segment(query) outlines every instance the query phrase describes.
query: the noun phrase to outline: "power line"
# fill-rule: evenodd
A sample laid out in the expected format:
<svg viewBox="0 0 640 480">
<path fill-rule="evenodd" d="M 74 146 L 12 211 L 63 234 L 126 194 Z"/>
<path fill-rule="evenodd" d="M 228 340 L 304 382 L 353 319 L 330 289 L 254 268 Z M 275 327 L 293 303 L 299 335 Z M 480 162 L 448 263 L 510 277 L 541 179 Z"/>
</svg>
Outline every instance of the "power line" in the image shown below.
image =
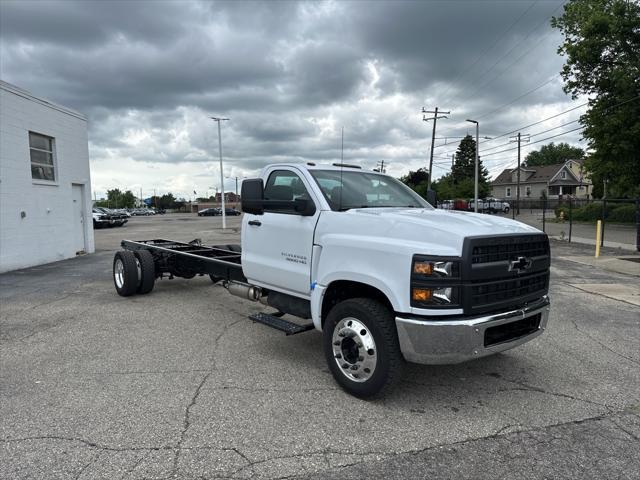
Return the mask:
<svg viewBox="0 0 640 480">
<path fill-rule="evenodd" d="M 532 142 L 530 142 L 530 145 L 561 136 L 571 133 L 578 130 L 582 130 L 584 127 L 581 126 L 574 129 L 551 136 Z M 506 149 L 500 151 L 487 154 L 484 154 L 485 157 L 505 152 L 512 151 L 517 149 L 517 147 Z"/>
<path fill-rule="evenodd" d="M 501 35 L 499 35 L 491 45 L 481 53 L 471 65 L 457 75 L 452 82 L 451 81 L 446 91 L 442 94 L 443 98 L 450 92 L 453 85 L 465 74 L 471 70 L 477 65 L 481 58 L 494 48 L 505 35 L 510 32 L 517 23 L 538 3 L 538 0 L 534 0 L 529 7 L 525 9 L 523 13 L 513 22 L 511 24 Z"/>
<path fill-rule="evenodd" d="M 477 83 L 477 81 L 493 70 L 503 59 L 507 57 L 519 46 L 541 27 L 547 23 L 549 17 L 554 15 L 558 9 L 562 7 L 564 2 L 562 2 L 553 10 L 549 16 L 545 16 L 545 18 L 526 34 L 520 41 L 515 44 L 483 73 L 478 78 L 474 79 L 474 83 Z M 525 57 L 528 53 L 539 45 L 549 34 L 554 33 L 552 31 L 545 35 L 532 47 L 510 64 L 498 74 L 472 91 L 472 93 L 464 97 L 463 100 L 469 99 L 479 90 L 491 82 L 498 76 L 505 72 L 521 59 Z"/>
<path fill-rule="evenodd" d="M 546 118 L 527 125 L 503 134 L 493 137 L 492 139 L 485 142 L 479 142 L 482 144 L 501 138 L 529 127 L 534 126 L 565 114 L 587 105 L 590 103 L 588 101 L 581 104 Z M 640 95 L 637 96 L 610 106 L 605 109 L 603 113 L 620 106 L 640 99 Z M 578 119 L 559 126 L 553 127 L 530 135 L 532 136 L 537 136 L 578 121 L 580 120 Z M 544 138 L 530 143 L 531 144 L 539 143 L 539 142 L 567 134 L 580 129 L 584 127 L 578 127 L 578 128 L 549 137 Z M 486 154 L 483 156 L 489 156 L 514 150 L 514 148 L 506 149 Z M 490 149 L 498 147 L 491 147 L 487 149 L 483 149 L 483 152 Z M 443 153 L 451 153 L 451 151 Z M 505 144 L 497 146 L 504 146 Z"/>
<path fill-rule="evenodd" d="M 498 107 L 476 118 L 481 119 L 504 108 L 511 105 L 521 99 L 525 97 L 547 85 L 556 79 L 559 75 L 555 75 L 546 81 L 542 84 L 532 89 L 517 97 L 509 102 Z"/>
<path fill-rule="evenodd" d="M 589 102 L 585 102 L 581 104 L 566 110 L 558 113 L 546 118 L 540 120 L 505 133 L 495 136 L 490 139 L 480 143 L 480 145 L 486 144 L 496 140 L 507 136 L 530 127 L 543 123 L 547 121 L 558 117 L 582 107 L 588 105 Z M 441 147 L 447 144 L 437 145 L 436 148 Z M 488 149 L 495 148 L 493 147 L 489 147 Z"/>
</svg>

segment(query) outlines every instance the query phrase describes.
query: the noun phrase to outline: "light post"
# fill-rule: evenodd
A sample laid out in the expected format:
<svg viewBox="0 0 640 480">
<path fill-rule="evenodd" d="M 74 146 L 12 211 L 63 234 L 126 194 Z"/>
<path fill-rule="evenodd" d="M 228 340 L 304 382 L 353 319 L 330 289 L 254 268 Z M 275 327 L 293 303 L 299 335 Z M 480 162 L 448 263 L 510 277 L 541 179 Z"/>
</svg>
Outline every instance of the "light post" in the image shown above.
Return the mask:
<svg viewBox="0 0 640 480">
<path fill-rule="evenodd" d="M 230 120 L 228 118 L 216 117 L 209 117 L 213 120 L 218 123 L 219 149 L 220 172 L 221 192 L 221 200 L 222 226 L 223 230 L 226 229 L 226 218 L 225 203 L 224 180 L 223 167 L 222 154 L 221 131 L 221 122 Z"/>
<path fill-rule="evenodd" d="M 474 212 L 477 213 L 478 211 L 478 162 L 479 154 L 478 156 L 479 144 L 479 122 L 474 120 L 467 119 L 466 121 L 472 123 L 476 124 L 476 146 L 475 157 L 474 190 Z"/>
<path fill-rule="evenodd" d="M 246 179 L 247 177 L 230 176 L 226 176 L 225 178 L 230 179 L 235 179 L 235 194 L 237 198 L 238 196 L 238 181 L 241 177 L 241 179 Z"/>
</svg>

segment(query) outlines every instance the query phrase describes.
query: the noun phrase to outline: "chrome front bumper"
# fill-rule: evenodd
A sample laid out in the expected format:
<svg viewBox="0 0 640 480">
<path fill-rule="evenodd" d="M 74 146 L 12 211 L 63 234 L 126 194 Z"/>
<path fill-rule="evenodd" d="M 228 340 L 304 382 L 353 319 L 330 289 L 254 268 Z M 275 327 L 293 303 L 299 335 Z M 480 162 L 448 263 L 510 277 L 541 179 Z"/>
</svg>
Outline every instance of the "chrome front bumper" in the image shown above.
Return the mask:
<svg viewBox="0 0 640 480">
<path fill-rule="evenodd" d="M 544 296 L 539 300 L 519 309 L 492 315 L 467 318 L 457 318 L 453 320 L 436 320 L 396 316 L 396 324 L 401 350 L 406 360 L 410 362 L 425 364 L 454 364 L 504 351 L 527 342 L 538 336 L 545 330 L 549 316 L 550 304 L 548 297 Z M 536 331 L 503 342 L 485 346 L 485 333 L 488 328 L 508 324 L 540 314 L 540 320 Z"/>
</svg>

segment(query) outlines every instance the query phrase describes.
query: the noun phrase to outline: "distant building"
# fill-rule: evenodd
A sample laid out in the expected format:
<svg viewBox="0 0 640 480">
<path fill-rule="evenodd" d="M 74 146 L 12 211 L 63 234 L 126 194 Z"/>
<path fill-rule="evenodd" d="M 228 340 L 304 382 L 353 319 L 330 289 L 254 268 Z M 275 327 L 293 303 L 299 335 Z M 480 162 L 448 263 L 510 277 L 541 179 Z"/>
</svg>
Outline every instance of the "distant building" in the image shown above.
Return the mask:
<svg viewBox="0 0 640 480">
<path fill-rule="evenodd" d="M 239 202 L 240 200 L 240 196 L 235 194 L 234 192 L 226 192 L 225 195 L 225 202 L 234 203 Z M 215 196 L 215 202 L 220 203 L 221 201 L 221 196 L 220 192 L 217 192 Z"/>
<path fill-rule="evenodd" d="M 47 263 L 94 251 L 94 242 L 91 203 L 90 171 L 88 148 L 87 119 L 81 114 L 38 97 L 6 82 L 0 82 L 0 272 Z"/>
<path fill-rule="evenodd" d="M 547 197 L 552 199 L 570 196 L 577 198 L 589 198 L 592 193 L 592 184 L 589 176 L 585 173 L 582 161 L 570 160 L 564 163 L 533 167 L 521 167 L 520 174 L 520 199 L 540 199 L 544 193 Z M 517 178 L 518 168 L 506 169 L 491 182 L 492 197 L 511 199 L 517 198 Z"/>
</svg>

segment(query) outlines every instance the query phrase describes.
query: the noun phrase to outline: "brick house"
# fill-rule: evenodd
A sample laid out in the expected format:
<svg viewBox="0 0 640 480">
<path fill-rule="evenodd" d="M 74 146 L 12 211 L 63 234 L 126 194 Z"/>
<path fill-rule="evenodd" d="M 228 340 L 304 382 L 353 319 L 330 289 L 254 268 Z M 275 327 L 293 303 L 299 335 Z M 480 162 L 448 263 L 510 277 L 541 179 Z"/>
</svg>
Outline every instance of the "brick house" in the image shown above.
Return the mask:
<svg viewBox="0 0 640 480">
<path fill-rule="evenodd" d="M 556 199 L 569 196 L 580 199 L 588 199 L 592 193 L 592 184 L 588 174 L 584 170 L 582 161 L 574 160 L 570 160 L 559 164 L 531 167 L 521 167 L 520 176 L 520 199 L 540 199 L 545 193 L 549 199 Z M 518 168 L 513 169 L 506 169 L 491 182 L 491 195 L 497 198 L 516 199 L 517 178 Z"/>
</svg>

